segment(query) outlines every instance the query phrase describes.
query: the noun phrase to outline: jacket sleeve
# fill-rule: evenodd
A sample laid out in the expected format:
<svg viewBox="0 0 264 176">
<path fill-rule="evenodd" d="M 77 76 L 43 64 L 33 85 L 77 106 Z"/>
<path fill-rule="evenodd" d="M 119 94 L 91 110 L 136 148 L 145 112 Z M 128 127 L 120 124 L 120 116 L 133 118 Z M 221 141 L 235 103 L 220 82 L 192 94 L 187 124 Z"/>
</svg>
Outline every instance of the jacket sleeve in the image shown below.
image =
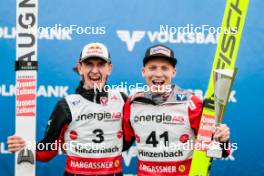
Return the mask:
<svg viewBox="0 0 264 176">
<path fill-rule="evenodd" d="M 59 149 L 61 144 L 63 144 L 64 140 L 64 134 L 68 126 L 72 119 L 70 110 L 67 103 L 65 99 L 61 99 L 56 105 L 52 113 L 48 122 L 48 125 L 46 129 L 45 135 L 43 139 L 37 143 L 36 148 L 36 159 L 40 161 L 48 161 L 50 160 L 57 155 Z"/>
<path fill-rule="evenodd" d="M 131 109 L 130 104 L 130 98 L 131 100 L 130 96 L 126 101 L 124 106 L 123 109 L 123 142 L 123 151 L 125 151 L 129 149 L 131 147 L 135 140 L 135 136 L 134 131 L 131 125 L 130 120 L 130 113 Z"/>
<path fill-rule="evenodd" d="M 203 102 L 197 97 L 193 95 L 191 98 L 190 103 L 189 101 L 188 112 L 189 118 L 191 127 L 193 130 L 195 134 L 196 135 L 197 135 L 199 128 L 199 126 L 202 114 L 203 106 Z"/>
</svg>

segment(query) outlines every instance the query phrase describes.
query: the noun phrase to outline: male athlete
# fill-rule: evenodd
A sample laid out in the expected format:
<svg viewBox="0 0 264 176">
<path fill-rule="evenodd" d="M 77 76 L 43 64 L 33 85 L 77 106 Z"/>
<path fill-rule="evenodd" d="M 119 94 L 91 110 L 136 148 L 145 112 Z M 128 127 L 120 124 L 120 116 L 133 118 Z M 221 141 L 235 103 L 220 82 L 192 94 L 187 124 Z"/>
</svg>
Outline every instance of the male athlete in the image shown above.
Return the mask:
<svg viewBox="0 0 264 176">
<path fill-rule="evenodd" d="M 130 141 L 135 137 L 138 154 L 138 175 L 169 176 L 174 175 L 179 176 L 188 175 L 192 158 L 194 141 L 198 131 L 202 113 L 203 103 L 199 98 L 188 91 L 180 89 L 177 85 L 171 83 L 172 78 L 176 75 L 176 67 L 177 62 L 173 50 L 163 45 L 156 45 L 147 49 L 143 62 L 142 76 L 144 77 L 148 86 L 149 90 L 145 92 L 138 92 L 125 103 L 124 112 L 124 130 L 125 140 Z M 222 124 L 214 132 L 213 138 L 222 143 L 228 143 L 230 134 L 229 129 L 226 125 Z M 229 151 L 224 151 L 224 156 L 228 155 Z"/>
<path fill-rule="evenodd" d="M 75 93 L 64 98 L 58 102 L 51 115 L 44 139 L 37 144 L 44 144 L 46 148 L 41 150 L 37 146 L 36 153 L 36 159 L 40 161 L 47 161 L 53 158 L 57 154 L 59 146 L 64 146 L 62 147 L 67 157 L 65 171 L 65 176 L 82 175 L 122 175 L 122 147 L 125 151 L 131 144 L 123 142 L 122 120 L 123 116 L 122 111 L 126 96 L 122 93 L 112 90 L 105 90 L 106 81 L 111 72 L 112 68 L 110 55 L 106 46 L 100 43 L 91 43 L 84 46 L 77 65 L 77 70 L 81 77 L 81 81 Z M 12 136 L 8 138 L 8 148 L 10 152 L 16 152 L 25 146 L 25 141 L 18 136 Z M 51 144 L 55 144 L 58 148 L 53 151 Z"/>
</svg>

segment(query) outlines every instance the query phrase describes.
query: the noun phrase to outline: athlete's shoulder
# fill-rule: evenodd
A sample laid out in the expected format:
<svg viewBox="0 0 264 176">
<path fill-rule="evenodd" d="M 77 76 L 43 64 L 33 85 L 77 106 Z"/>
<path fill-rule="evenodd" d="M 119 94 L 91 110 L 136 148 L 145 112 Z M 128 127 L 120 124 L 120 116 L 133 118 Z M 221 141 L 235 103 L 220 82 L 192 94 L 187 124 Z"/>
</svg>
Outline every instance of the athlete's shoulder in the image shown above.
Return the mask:
<svg viewBox="0 0 264 176">
<path fill-rule="evenodd" d="M 182 89 L 179 87 L 175 85 L 174 90 L 173 89 L 174 93 L 174 94 L 176 101 L 182 102 L 186 102 L 189 103 L 190 107 L 197 107 L 195 106 L 201 107 L 203 103 L 203 98 L 200 96 L 194 94 L 193 91 L 192 91 L 188 89 Z"/>
<path fill-rule="evenodd" d="M 68 100 L 69 99 L 77 99 L 82 97 L 80 94 L 76 93 L 72 94 L 70 94 L 64 97 L 64 99 Z"/>
<path fill-rule="evenodd" d="M 108 99 L 114 102 L 120 102 L 125 103 L 128 97 L 128 95 L 123 91 L 121 91 L 117 89 L 108 89 L 107 92 Z"/>
<path fill-rule="evenodd" d="M 175 84 L 172 88 L 172 97 L 173 97 L 175 101 L 180 102 L 186 102 L 190 101 L 193 95 L 194 94 L 190 91 L 186 89 L 183 89 L 176 85 Z"/>
<path fill-rule="evenodd" d="M 59 99 L 56 104 L 55 107 L 55 109 L 68 107 L 67 101 L 66 100 L 64 96 L 63 98 Z"/>
<path fill-rule="evenodd" d="M 137 92 L 133 94 L 130 99 L 131 102 L 135 100 L 140 98 L 144 98 L 145 96 L 144 92 Z"/>
<path fill-rule="evenodd" d="M 83 102 L 83 97 L 79 94 L 69 94 L 71 95 L 66 95 L 68 96 L 64 97 L 66 103 L 70 106 L 76 106 L 80 104 L 81 104 L 82 100 Z"/>
<path fill-rule="evenodd" d="M 134 94 L 131 96 L 130 104 L 139 104 L 137 103 L 142 104 L 149 104 L 156 105 L 154 101 L 148 96 L 148 92 L 138 92 Z"/>
<path fill-rule="evenodd" d="M 197 95 L 196 96 L 193 92 L 190 98 L 192 102 L 193 101 L 196 103 L 201 103 L 202 105 L 203 101 L 203 97 Z"/>
</svg>

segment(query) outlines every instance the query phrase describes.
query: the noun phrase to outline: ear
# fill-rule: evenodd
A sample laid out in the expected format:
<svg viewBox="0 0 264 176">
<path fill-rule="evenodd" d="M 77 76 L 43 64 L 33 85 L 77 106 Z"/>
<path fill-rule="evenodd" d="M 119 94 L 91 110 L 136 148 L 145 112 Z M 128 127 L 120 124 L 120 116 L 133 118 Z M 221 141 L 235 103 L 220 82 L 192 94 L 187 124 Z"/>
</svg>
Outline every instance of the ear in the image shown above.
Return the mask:
<svg viewBox="0 0 264 176">
<path fill-rule="evenodd" d="M 111 74 L 113 66 L 112 64 L 109 64 L 109 65 L 108 69 L 109 67 L 108 72 L 108 76 Z"/>
<path fill-rule="evenodd" d="M 145 77 L 145 67 L 143 67 L 141 71 L 142 77 Z"/>
<path fill-rule="evenodd" d="M 78 72 L 82 77 L 83 74 L 81 64 L 79 61 L 77 64 L 77 68 Z"/>
<path fill-rule="evenodd" d="M 176 72 L 177 74 L 176 68 L 173 69 L 173 74 L 172 78 L 175 78 L 176 76 Z"/>
</svg>

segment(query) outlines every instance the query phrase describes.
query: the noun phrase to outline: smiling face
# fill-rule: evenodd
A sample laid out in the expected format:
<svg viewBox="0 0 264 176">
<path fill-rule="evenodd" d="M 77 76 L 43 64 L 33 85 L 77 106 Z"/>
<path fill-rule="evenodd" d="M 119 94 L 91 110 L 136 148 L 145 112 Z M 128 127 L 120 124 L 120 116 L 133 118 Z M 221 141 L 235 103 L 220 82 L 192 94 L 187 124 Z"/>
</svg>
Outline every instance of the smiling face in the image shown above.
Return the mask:
<svg viewBox="0 0 264 176">
<path fill-rule="evenodd" d="M 145 67 L 143 67 L 142 71 L 142 75 L 145 79 L 147 84 L 152 92 L 158 93 L 162 93 L 171 88 L 171 81 L 174 76 L 175 78 L 176 73 L 176 69 L 174 68 L 170 62 L 162 58 L 153 58 L 146 63 Z"/>
<path fill-rule="evenodd" d="M 99 88 L 101 89 L 105 84 L 107 80 L 107 78 L 110 74 L 112 70 L 112 64 L 110 64 L 103 60 L 98 58 L 89 58 L 78 64 L 78 71 L 81 76 L 83 76 L 84 82 L 84 86 L 88 89 Z"/>
</svg>

